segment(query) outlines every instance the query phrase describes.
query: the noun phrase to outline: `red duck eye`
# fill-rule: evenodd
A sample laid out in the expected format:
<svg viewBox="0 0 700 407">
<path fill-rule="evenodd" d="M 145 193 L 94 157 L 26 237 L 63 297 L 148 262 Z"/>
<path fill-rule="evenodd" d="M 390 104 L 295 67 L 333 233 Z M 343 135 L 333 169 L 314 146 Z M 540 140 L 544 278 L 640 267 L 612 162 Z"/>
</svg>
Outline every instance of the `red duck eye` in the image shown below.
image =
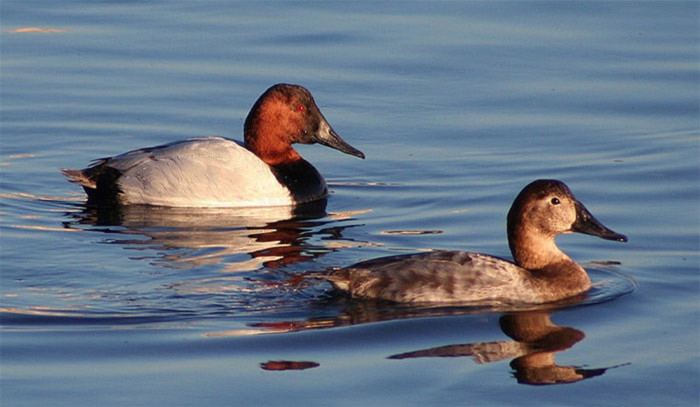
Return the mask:
<svg viewBox="0 0 700 407">
<path fill-rule="evenodd" d="M 301 104 L 300 103 L 297 107 L 297 110 L 301 112 L 305 110 L 305 106 Z"/>
</svg>

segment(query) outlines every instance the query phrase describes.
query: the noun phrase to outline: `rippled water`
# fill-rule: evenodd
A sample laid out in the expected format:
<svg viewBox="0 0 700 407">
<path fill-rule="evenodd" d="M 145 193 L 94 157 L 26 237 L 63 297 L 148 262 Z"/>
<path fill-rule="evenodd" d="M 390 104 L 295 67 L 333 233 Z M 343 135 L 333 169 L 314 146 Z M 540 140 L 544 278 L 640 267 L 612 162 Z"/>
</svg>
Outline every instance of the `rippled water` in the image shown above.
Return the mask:
<svg viewBox="0 0 700 407">
<path fill-rule="evenodd" d="M 700 242 L 699 5 L 695 2 L 404 2 L 400 3 L 154 2 L 4 2 L 1 7 L 0 214 L 1 272 L 0 403 L 4 405 L 253 405 L 371 404 L 452 405 L 697 405 L 700 401 L 700 282 L 698 278 Z M 332 191 L 326 210 L 295 215 L 286 210 L 226 211 L 131 207 L 118 213 L 85 209 L 83 191 L 64 180 L 57 168 L 83 168 L 91 159 L 192 136 L 220 135 L 241 139 L 244 116 L 260 93 L 275 82 L 299 83 L 310 89 L 327 119 L 343 138 L 367 154 L 363 161 L 320 146 L 302 146 L 297 149 L 324 174 Z M 602 222 L 630 238 L 627 245 L 580 235 L 560 236 L 558 244 L 588 270 L 596 287 L 579 302 L 517 312 L 459 307 L 421 307 L 350 301 L 335 295 L 325 282 L 294 278 L 307 271 L 339 267 L 378 256 L 433 249 L 467 249 L 509 258 L 504 226 L 509 203 L 526 183 L 541 177 L 561 178 Z"/>
</svg>

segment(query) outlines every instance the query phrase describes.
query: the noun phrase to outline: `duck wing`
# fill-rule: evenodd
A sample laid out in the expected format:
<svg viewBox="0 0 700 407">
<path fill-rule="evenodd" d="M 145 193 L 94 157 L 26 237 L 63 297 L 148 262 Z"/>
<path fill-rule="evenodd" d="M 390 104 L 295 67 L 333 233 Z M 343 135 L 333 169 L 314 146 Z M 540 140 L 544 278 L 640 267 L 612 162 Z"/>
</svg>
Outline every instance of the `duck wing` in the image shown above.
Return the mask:
<svg viewBox="0 0 700 407">
<path fill-rule="evenodd" d="M 322 277 L 338 288 L 356 297 L 382 299 L 399 302 L 507 302 L 508 293 L 523 285 L 526 270 L 504 259 L 477 253 L 461 251 L 436 251 L 434 252 L 393 256 L 370 260 L 337 271 L 330 275 Z"/>
</svg>

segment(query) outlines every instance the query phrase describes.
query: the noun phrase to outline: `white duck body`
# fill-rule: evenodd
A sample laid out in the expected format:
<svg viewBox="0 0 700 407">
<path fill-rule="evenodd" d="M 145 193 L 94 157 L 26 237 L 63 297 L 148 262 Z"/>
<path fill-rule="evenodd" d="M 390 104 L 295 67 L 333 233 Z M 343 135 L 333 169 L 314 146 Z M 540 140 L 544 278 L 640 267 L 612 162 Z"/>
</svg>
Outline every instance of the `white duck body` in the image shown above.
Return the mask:
<svg viewBox="0 0 700 407">
<path fill-rule="evenodd" d="M 121 193 L 118 198 L 122 204 L 143 204 L 180 207 L 233 207 L 289 205 L 293 203 L 289 189 L 281 184 L 273 172 L 271 167 L 236 141 L 220 137 L 203 137 L 183 140 L 151 148 L 135 150 L 113 157 L 101 160 L 96 164 L 112 168 L 122 173 L 115 182 Z"/>
</svg>

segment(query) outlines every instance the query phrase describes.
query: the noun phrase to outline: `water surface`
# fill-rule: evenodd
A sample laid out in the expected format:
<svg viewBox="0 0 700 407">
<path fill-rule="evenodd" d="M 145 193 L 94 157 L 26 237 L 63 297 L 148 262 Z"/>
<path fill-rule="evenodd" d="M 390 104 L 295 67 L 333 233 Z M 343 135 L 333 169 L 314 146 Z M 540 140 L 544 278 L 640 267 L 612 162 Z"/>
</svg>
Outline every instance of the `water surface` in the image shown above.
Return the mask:
<svg viewBox="0 0 700 407">
<path fill-rule="evenodd" d="M 419 405 L 697 405 L 700 401 L 699 248 L 700 215 L 698 2 L 407 2 L 396 3 L 158 2 L 4 2 L 1 7 L 0 212 L 1 275 L 0 402 L 4 405 L 356 405 L 360 404 Z M 135 207 L 116 213 L 85 208 L 83 191 L 65 181 L 58 168 L 82 168 L 92 159 L 192 136 L 220 135 L 240 139 L 244 118 L 253 102 L 268 86 L 282 81 L 309 87 L 326 118 L 344 139 L 367 154 L 363 161 L 317 145 L 297 149 L 325 175 L 332 193 L 324 210 L 296 216 L 285 209 L 244 211 L 158 209 Z M 564 180 L 600 221 L 630 238 L 627 245 L 575 234 L 557 238 L 561 247 L 589 271 L 596 287 L 580 302 L 516 312 L 464 307 L 422 307 L 351 301 L 335 295 L 325 282 L 294 279 L 304 272 L 344 266 L 373 257 L 433 249 L 467 249 L 509 258 L 504 224 L 512 199 L 529 181 L 544 177 Z"/>
</svg>

